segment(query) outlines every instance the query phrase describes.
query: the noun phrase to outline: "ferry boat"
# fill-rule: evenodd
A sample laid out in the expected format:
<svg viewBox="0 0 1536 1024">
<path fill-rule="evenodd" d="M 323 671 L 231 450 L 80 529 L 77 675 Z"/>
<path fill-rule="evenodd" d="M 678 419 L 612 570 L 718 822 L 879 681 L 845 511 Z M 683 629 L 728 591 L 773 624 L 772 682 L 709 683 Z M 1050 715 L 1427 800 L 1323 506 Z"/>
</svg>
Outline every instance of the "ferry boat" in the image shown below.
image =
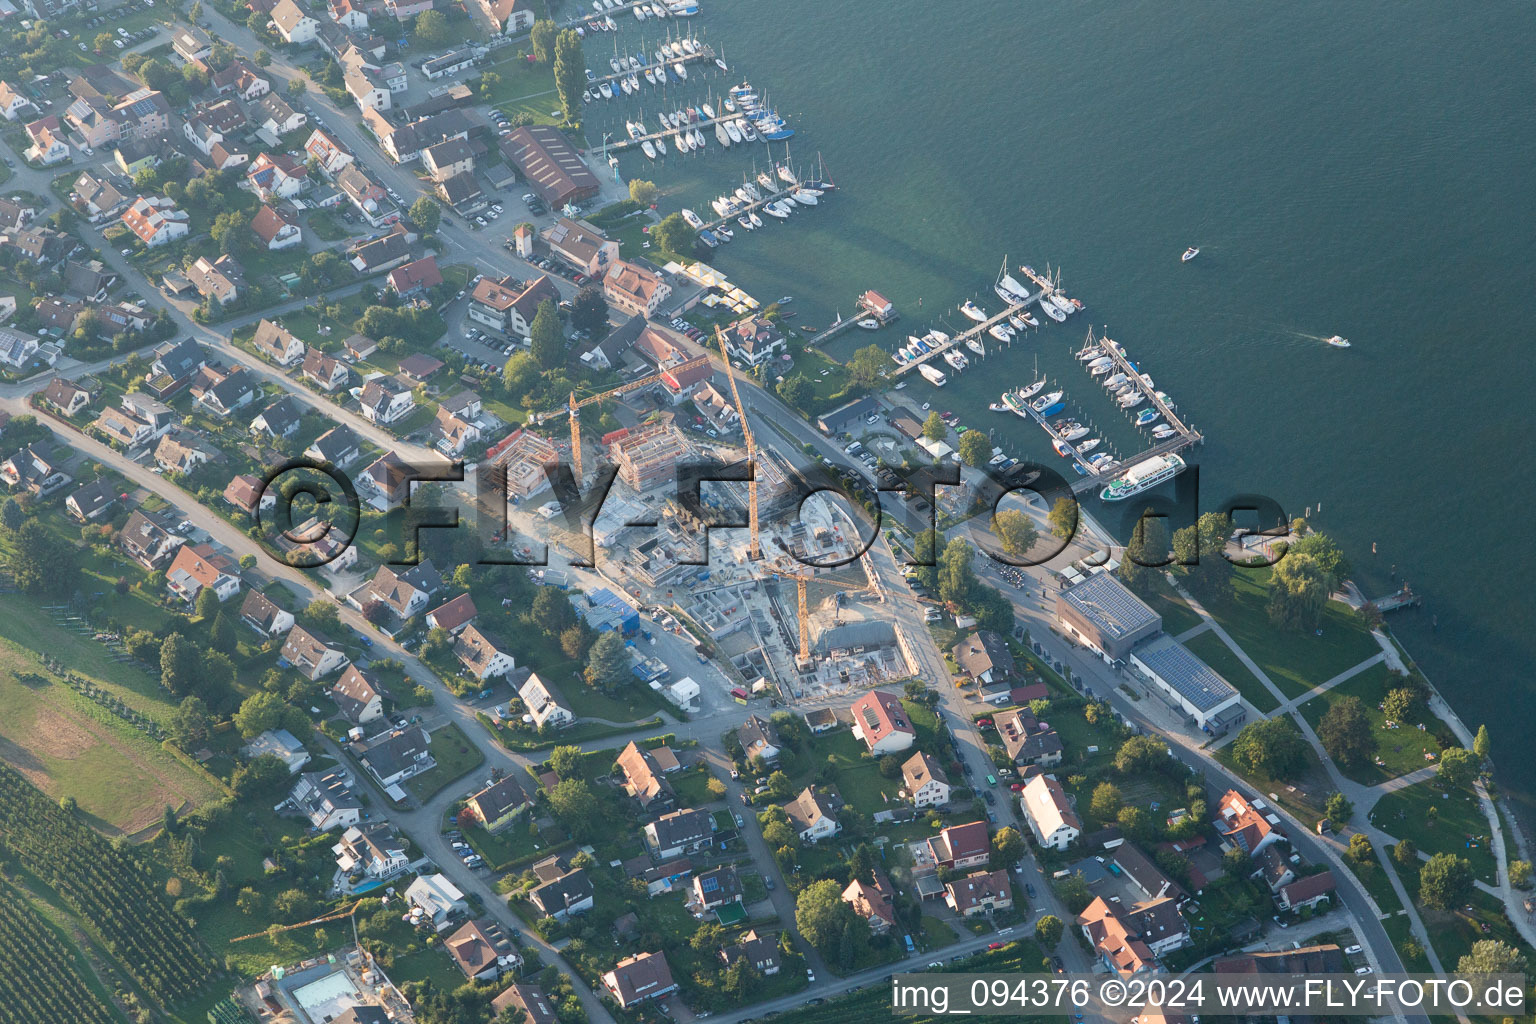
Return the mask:
<svg viewBox="0 0 1536 1024">
<path fill-rule="evenodd" d="M 1135 426 L 1140 427 L 1147 426 L 1156 421 L 1162 415 L 1158 410 L 1148 408 L 1137 415 L 1135 422 Z"/>
<path fill-rule="evenodd" d="M 942 358 L 958 372 L 964 371 L 968 366 L 968 361 L 962 352 L 952 349 L 943 352 Z"/>
<path fill-rule="evenodd" d="M 918 369 L 920 374 L 930 383 L 937 387 L 944 387 L 947 383 L 947 376 L 942 372 L 928 363 L 923 363 Z"/>
<path fill-rule="evenodd" d="M 1105 502 L 1124 500 L 1171 479 L 1186 468 L 1184 460 L 1176 454 L 1171 453 L 1145 460 L 1129 468 L 1120 479 L 1113 481 L 1101 491 L 1100 496 Z"/>
<path fill-rule="evenodd" d="M 972 337 L 966 340 L 965 344 L 968 349 L 978 356 L 985 356 L 985 348 L 980 339 Z"/>
<path fill-rule="evenodd" d="M 985 311 L 978 307 L 974 302 L 967 300 L 959 309 L 965 316 L 974 321 L 979 323 L 984 322 L 989 318 Z"/>
<path fill-rule="evenodd" d="M 1351 347 L 1349 341 L 1341 336 L 1336 335 L 1329 338 L 1325 339 L 1325 343 L 1333 347 L 1340 348 L 1347 348 Z"/>
<path fill-rule="evenodd" d="M 692 228 L 699 229 L 703 227 L 703 221 L 694 211 L 685 208 L 680 211 L 682 217 L 687 224 Z"/>
<path fill-rule="evenodd" d="M 1035 400 L 1031 403 L 1031 407 L 1037 412 L 1043 412 L 1044 409 L 1054 404 L 1058 403 L 1063 396 L 1063 392 L 1058 390 L 1049 393 Z"/>
<path fill-rule="evenodd" d="M 1191 246 L 1185 250 L 1181 257 L 1181 262 L 1188 262 L 1198 256 L 1200 251 L 1198 247 Z"/>
</svg>

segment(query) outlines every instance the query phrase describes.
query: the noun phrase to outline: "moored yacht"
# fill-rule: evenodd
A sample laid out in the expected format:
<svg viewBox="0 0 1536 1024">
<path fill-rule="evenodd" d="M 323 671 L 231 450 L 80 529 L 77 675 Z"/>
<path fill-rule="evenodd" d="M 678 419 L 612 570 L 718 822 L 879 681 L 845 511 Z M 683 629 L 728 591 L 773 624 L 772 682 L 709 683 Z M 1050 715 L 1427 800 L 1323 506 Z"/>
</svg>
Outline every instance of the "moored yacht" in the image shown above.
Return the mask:
<svg viewBox="0 0 1536 1024">
<path fill-rule="evenodd" d="M 968 349 L 978 356 L 985 356 L 985 349 L 983 344 L 979 338 L 973 337 L 966 340 L 965 344 Z"/>
<path fill-rule="evenodd" d="M 984 322 L 989 319 L 988 314 L 969 299 L 959 309 L 965 316 L 974 321 L 979 323 Z"/>
</svg>

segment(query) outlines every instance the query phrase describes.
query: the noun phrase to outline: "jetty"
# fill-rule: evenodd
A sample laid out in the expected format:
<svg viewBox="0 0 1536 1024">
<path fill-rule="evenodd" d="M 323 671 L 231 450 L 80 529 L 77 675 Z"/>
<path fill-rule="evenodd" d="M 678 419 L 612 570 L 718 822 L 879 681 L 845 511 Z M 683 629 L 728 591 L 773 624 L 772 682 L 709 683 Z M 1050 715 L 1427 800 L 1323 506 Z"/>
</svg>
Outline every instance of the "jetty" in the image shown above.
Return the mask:
<svg viewBox="0 0 1536 1024">
<path fill-rule="evenodd" d="M 874 319 L 883 327 L 898 320 L 900 315 L 891 304 L 878 293 L 871 290 L 864 293 L 857 301 L 855 311 L 848 316 L 840 316 L 828 327 L 817 333 L 806 341 L 807 346 L 816 346 L 837 336 L 861 321 Z"/>
<path fill-rule="evenodd" d="M 561 27 L 572 28 L 585 25 L 609 16 L 632 12 L 634 8 L 645 6 L 647 16 L 644 21 L 656 20 L 654 15 L 650 13 L 650 0 L 627 0 L 610 9 L 605 7 L 602 11 L 589 10 L 585 13 L 574 14 L 561 23 Z M 691 16 L 672 12 L 664 0 L 660 6 L 667 11 L 667 19 L 685 19 Z"/>
<path fill-rule="evenodd" d="M 723 217 L 719 216 L 704 222 L 700 230 L 711 230 L 722 225 L 730 226 L 740 216 L 760 209 L 766 205 L 792 195 L 802 187 L 798 182 L 796 184 L 788 185 L 760 199 L 747 204 L 742 204 L 739 199 L 731 198 L 738 204 L 732 208 L 732 212 Z M 699 122 L 701 124 L 714 122 Z"/>
<path fill-rule="evenodd" d="M 1371 602 L 1379 612 L 1385 613 L 1411 607 L 1418 607 L 1422 604 L 1422 600 L 1406 583 L 1398 591 Z"/>
<path fill-rule="evenodd" d="M 940 344 L 896 367 L 894 376 L 900 378 L 935 358 L 942 358 L 943 353 L 965 345 L 968 340 L 984 336 L 990 337 L 989 331 L 994 326 L 1007 323 L 1009 317 L 1017 315 L 1039 299 L 1038 294 L 1024 301 L 1010 305 L 1003 311 L 950 338 L 947 342 Z"/>
<path fill-rule="evenodd" d="M 664 144 L 673 137 L 684 131 L 700 130 L 711 127 L 718 123 L 735 120 L 741 116 L 739 113 L 730 113 L 711 119 L 702 118 L 665 131 L 657 131 L 636 137 L 615 138 L 600 148 L 603 153 L 611 153 L 640 147 L 642 142 L 649 141 L 657 145 Z M 710 141 L 710 136 L 706 136 L 706 142 Z M 761 134 L 756 137 L 761 141 Z"/>
<path fill-rule="evenodd" d="M 671 65 L 679 63 L 686 65 L 707 60 L 712 64 L 716 56 L 715 52 L 709 45 L 700 43 L 698 52 L 679 57 L 669 56 L 664 64 L 655 63 L 652 55 L 646 55 L 647 63 L 638 68 L 627 68 L 621 72 L 595 76 L 585 82 L 584 87 L 589 90 L 594 89 L 606 82 L 611 84 L 633 75 L 639 78 L 643 88 L 650 85 L 644 81 L 644 71 L 648 68 L 654 72 L 659 69 L 670 73 Z M 625 98 L 621 95 L 615 98 Z"/>
</svg>

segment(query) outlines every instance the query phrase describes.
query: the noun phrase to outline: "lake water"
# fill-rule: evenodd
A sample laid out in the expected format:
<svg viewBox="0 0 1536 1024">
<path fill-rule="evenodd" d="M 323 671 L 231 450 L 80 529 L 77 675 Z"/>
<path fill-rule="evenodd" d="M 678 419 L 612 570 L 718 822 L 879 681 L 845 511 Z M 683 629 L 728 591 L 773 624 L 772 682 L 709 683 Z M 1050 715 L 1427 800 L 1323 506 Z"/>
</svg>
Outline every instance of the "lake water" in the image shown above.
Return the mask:
<svg viewBox="0 0 1536 1024">
<path fill-rule="evenodd" d="M 1001 260 L 1061 268 L 1063 286 L 1088 312 L 1043 330 L 949 384 L 937 405 L 1006 437 L 1012 450 L 1053 459 L 1038 427 L 985 411 L 1001 390 L 1029 379 L 1037 361 L 1122 454 L 1136 451 L 1137 431 L 1069 357 L 1091 324 L 1120 341 L 1209 441 L 1196 451 L 1205 508 L 1238 491 L 1273 495 L 1292 516 L 1321 504 L 1313 520 L 1345 544 L 1368 595 L 1392 590 L 1391 565 L 1425 597 L 1426 609 L 1393 618 L 1393 628 L 1472 728 L 1488 722 L 1505 786 L 1528 800 L 1536 790 L 1536 764 L 1516 755 L 1534 722 L 1535 560 L 1523 513 L 1536 488 L 1528 431 L 1535 373 L 1528 349 L 1536 204 L 1535 82 L 1528 53 L 1536 12 L 1524 5 L 1377 4 L 1167 5 L 1117 3 L 1025 5 L 1004 0 L 707 3 L 688 26 L 725 53 L 732 74 L 694 75 L 663 104 L 652 97 L 589 110 L 588 137 L 622 131 L 622 117 L 698 101 L 747 75 L 799 131 L 789 148 L 796 161 L 821 159 L 838 188 L 821 206 L 737 239 L 710 260 L 762 300 L 792 293 L 801 323 L 826 324 L 868 287 L 882 291 L 904 316 L 896 328 L 874 336 L 888 347 L 931 324 L 964 325 L 955 306 L 969 297 L 996 311 L 991 284 Z M 711 139 L 708 155 L 670 156 L 660 169 L 637 153 L 622 160 L 621 173 L 651 178 L 670 192 L 661 209 L 698 208 L 767 164 L 762 145 L 721 152 Z M 632 49 L 681 22 L 637 24 L 626 15 L 618 41 Z M 612 35 L 589 43 L 590 63 L 605 67 Z M 1345 352 L 1320 343 L 1335 332 L 1354 341 Z M 1190 244 L 1203 252 L 1187 265 L 1177 257 Z M 834 352 L 871 339 L 860 331 Z"/>
</svg>

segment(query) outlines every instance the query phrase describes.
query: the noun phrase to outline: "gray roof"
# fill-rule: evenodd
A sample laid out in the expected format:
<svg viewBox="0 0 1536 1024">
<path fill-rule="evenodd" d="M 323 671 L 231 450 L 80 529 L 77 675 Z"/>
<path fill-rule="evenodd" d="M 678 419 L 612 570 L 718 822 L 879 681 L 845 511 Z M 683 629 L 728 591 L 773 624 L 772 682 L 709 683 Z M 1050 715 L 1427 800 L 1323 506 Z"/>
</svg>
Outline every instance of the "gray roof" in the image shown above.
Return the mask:
<svg viewBox="0 0 1536 1024">
<path fill-rule="evenodd" d="M 824 652 L 838 649 L 863 646 L 868 647 L 894 643 L 896 638 L 893 624 L 888 621 L 873 619 L 847 623 L 826 630 L 817 641 L 817 650 Z"/>
<path fill-rule="evenodd" d="M 1163 636 L 1141 646 L 1134 652 L 1134 656 L 1198 710 L 1205 711 L 1225 702 L 1237 694 L 1235 688 L 1181 644 L 1169 637 Z"/>
<path fill-rule="evenodd" d="M 1129 635 L 1151 623 L 1160 621 L 1159 616 L 1111 573 L 1103 572 L 1094 574 L 1061 593 L 1061 599 L 1094 625 L 1104 638 L 1117 638 Z"/>
</svg>

